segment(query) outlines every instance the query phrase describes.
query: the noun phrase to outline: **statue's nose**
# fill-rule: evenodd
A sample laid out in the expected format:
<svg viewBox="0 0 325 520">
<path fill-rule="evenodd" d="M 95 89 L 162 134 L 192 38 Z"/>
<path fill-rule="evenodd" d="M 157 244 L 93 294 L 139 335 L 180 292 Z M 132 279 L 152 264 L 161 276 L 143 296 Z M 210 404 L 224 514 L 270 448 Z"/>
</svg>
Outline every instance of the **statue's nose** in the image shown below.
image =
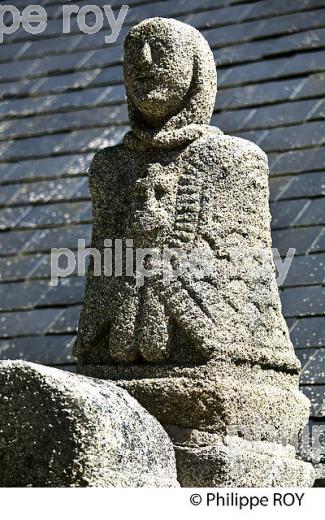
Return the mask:
<svg viewBox="0 0 325 520">
<path fill-rule="evenodd" d="M 147 66 L 152 64 L 152 58 L 150 46 L 146 41 L 143 46 L 141 50 L 140 57 L 140 64 L 143 66 Z"/>
</svg>

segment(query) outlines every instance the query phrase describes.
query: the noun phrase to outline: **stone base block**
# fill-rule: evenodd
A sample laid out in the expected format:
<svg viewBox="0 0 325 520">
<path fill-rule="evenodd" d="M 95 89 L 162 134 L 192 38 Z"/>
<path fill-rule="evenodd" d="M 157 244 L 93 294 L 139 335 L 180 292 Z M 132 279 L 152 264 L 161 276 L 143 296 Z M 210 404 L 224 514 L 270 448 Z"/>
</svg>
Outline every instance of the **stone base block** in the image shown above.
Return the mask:
<svg viewBox="0 0 325 520">
<path fill-rule="evenodd" d="M 245 441 L 236 446 L 216 445 L 217 446 L 193 447 L 175 446 L 177 464 L 178 478 L 182 487 L 312 487 L 315 475 L 312 465 L 295 458 L 295 452 L 293 447 L 284 447 L 273 443 L 257 442 L 249 442 Z"/>
<path fill-rule="evenodd" d="M 230 428 L 244 429 L 249 438 L 256 439 L 256 426 L 262 426 L 264 430 L 264 440 L 273 442 L 275 433 L 281 432 L 281 442 L 291 442 L 303 428 L 309 418 L 309 400 L 298 390 L 298 376 L 283 373 L 270 369 L 263 369 L 259 366 L 241 365 L 236 366 L 226 361 L 220 361 L 196 367 L 160 366 L 141 365 L 137 366 L 78 365 L 78 371 L 88 376 L 112 380 L 127 391 L 163 425 L 177 425 L 181 428 L 196 429 L 212 433 L 228 433 Z"/>
</svg>

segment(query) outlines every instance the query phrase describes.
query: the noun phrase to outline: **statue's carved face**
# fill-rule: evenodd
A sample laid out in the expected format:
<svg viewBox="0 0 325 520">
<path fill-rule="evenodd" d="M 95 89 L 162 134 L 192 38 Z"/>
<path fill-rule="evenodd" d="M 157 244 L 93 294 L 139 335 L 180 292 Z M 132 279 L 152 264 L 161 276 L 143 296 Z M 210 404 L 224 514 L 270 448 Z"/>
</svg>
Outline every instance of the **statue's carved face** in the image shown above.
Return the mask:
<svg viewBox="0 0 325 520">
<path fill-rule="evenodd" d="M 163 123 L 180 110 L 191 83 L 193 72 L 193 58 L 190 50 L 181 39 L 178 33 L 164 28 L 164 31 L 143 31 L 139 34 L 130 34 L 126 41 L 125 48 L 124 67 L 125 79 L 128 89 L 128 94 L 137 108 L 145 119 L 154 126 Z"/>
<path fill-rule="evenodd" d="M 131 212 L 130 211 L 131 220 L 130 229 L 133 234 L 147 238 L 155 239 L 164 230 L 168 230 L 172 225 L 174 218 L 174 209 L 176 201 L 177 187 L 178 177 L 177 172 L 169 168 L 165 169 L 160 163 L 150 163 L 146 168 L 143 164 L 142 175 L 146 170 L 146 174 L 142 177 L 137 178 L 131 190 L 132 198 L 130 202 Z"/>
</svg>

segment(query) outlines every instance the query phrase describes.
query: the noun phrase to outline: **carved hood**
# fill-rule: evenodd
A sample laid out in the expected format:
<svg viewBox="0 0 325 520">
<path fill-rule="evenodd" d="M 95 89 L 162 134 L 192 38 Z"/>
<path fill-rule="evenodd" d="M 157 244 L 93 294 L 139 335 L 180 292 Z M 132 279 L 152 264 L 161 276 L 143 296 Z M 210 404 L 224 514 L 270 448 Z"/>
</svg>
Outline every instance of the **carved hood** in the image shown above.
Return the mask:
<svg viewBox="0 0 325 520">
<path fill-rule="evenodd" d="M 148 31 L 157 30 L 158 35 L 165 25 L 179 42 L 184 44 L 193 57 L 193 73 L 190 87 L 179 112 L 171 116 L 162 126 L 153 128 L 146 122 L 133 102 L 126 81 L 126 88 L 128 100 L 128 108 L 130 124 L 132 130 L 125 135 L 124 140 L 125 145 L 133 149 L 171 149 L 181 147 L 204 135 L 214 133 L 219 130 L 209 126 L 214 106 L 217 89 L 217 73 L 213 55 L 208 43 L 198 31 L 192 27 L 172 19 L 152 18 L 137 25 L 131 30 L 128 37 L 137 36 L 143 36 L 144 40 Z"/>
</svg>

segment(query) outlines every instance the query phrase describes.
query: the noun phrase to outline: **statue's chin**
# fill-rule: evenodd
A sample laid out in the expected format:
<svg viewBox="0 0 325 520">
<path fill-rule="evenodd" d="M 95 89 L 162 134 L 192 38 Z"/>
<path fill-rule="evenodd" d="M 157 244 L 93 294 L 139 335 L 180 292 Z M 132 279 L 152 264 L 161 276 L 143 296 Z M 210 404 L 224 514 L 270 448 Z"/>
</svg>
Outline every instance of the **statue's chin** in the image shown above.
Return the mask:
<svg viewBox="0 0 325 520">
<path fill-rule="evenodd" d="M 165 117 L 169 117 L 171 112 L 171 108 L 176 104 L 174 99 L 171 99 L 170 92 L 168 92 L 164 89 L 156 89 L 148 92 L 142 95 L 140 99 L 135 103 L 137 107 L 142 113 L 145 118 L 150 120 L 153 117 L 158 116 L 163 118 Z"/>
<path fill-rule="evenodd" d="M 168 90 L 166 89 L 158 88 L 148 92 L 146 96 L 147 101 L 151 102 L 149 101 L 164 103 L 168 101 L 170 96 L 168 94 Z"/>
<path fill-rule="evenodd" d="M 160 113 L 162 108 L 168 106 L 169 101 L 167 95 L 162 92 L 158 90 L 153 90 L 148 93 L 141 98 L 138 103 L 138 108 L 142 111 L 149 114 L 156 114 L 158 110 Z"/>
</svg>

